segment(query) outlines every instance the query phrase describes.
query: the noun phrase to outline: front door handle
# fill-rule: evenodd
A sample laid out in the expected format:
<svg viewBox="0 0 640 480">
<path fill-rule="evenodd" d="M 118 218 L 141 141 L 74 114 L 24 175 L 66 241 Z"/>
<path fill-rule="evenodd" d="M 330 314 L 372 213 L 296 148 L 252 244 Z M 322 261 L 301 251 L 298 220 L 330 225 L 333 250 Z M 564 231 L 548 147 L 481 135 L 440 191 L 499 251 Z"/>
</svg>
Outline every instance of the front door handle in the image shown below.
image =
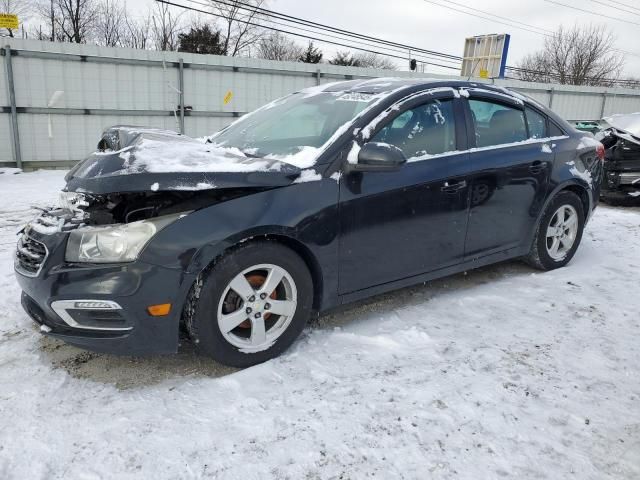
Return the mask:
<svg viewBox="0 0 640 480">
<path fill-rule="evenodd" d="M 538 161 L 534 161 L 530 166 L 529 169 L 532 173 L 537 174 L 541 172 L 547 168 L 547 164 L 548 163 L 537 160 Z"/>
<path fill-rule="evenodd" d="M 467 183 L 464 179 L 460 181 L 456 182 L 450 182 L 446 181 L 441 188 L 441 192 L 442 191 L 449 194 L 454 194 L 467 187 Z"/>
</svg>

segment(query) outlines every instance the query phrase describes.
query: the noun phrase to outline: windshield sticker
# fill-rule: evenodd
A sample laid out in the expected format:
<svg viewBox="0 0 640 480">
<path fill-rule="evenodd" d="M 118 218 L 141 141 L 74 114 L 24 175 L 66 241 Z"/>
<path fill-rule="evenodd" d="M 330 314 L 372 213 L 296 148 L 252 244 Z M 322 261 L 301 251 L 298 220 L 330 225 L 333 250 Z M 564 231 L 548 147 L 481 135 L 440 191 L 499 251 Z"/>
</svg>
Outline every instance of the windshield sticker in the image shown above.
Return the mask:
<svg viewBox="0 0 640 480">
<path fill-rule="evenodd" d="M 378 96 L 369 93 L 353 92 L 343 93 L 339 98 L 338 96 L 337 100 L 347 101 L 366 102 L 370 101 L 374 98 Z"/>
</svg>

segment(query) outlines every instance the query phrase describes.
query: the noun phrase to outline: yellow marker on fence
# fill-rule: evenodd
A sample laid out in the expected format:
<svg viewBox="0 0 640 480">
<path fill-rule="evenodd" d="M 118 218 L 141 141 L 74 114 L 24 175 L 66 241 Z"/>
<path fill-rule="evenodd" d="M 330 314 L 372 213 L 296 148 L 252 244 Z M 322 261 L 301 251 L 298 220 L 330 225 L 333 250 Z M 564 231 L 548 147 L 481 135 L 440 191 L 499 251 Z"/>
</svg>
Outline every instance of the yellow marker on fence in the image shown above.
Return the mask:
<svg viewBox="0 0 640 480">
<path fill-rule="evenodd" d="M 0 28 L 14 29 L 18 29 L 19 23 L 18 16 L 13 14 L 0 14 Z"/>
<path fill-rule="evenodd" d="M 480 69 L 480 70 L 479 74 L 480 78 L 489 78 L 489 74 L 488 70 L 484 69 Z"/>
<path fill-rule="evenodd" d="M 232 100 L 233 96 L 233 95 L 232 91 L 228 91 L 224 97 L 223 100 L 224 105 L 226 105 Z"/>
</svg>

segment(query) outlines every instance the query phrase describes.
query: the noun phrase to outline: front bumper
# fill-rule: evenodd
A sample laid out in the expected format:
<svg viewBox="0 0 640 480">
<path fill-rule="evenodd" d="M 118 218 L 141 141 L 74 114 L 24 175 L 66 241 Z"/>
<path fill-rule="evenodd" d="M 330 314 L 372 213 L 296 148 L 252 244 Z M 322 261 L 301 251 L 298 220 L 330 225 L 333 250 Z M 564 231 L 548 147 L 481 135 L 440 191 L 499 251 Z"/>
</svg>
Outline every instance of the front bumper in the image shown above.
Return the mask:
<svg viewBox="0 0 640 480">
<path fill-rule="evenodd" d="M 16 276 L 22 290 L 22 305 L 31 318 L 41 325 L 42 332 L 79 347 L 98 352 L 129 355 L 176 353 L 178 347 L 180 318 L 184 302 L 194 278 L 181 271 L 138 261 L 124 264 L 110 265 L 70 265 L 64 263 L 64 251 L 66 244 L 66 234 L 42 235 L 32 232 L 31 236 L 46 245 L 48 254 L 40 270 L 35 276 L 16 267 Z M 148 306 L 171 302 L 171 310 L 167 316 L 151 316 L 147 311 Z M 114 308 L 102 308 L 109 305 Z"/>
<path fill-rule="evenodd" d="M 619 199 L 628 199 L 637 198 L 640 193 L 640 171 L 618 170 L 607 169 L 605 172 L 605 180 L 601 191 L 601 195 L 606 198 Z"/>
</svg>

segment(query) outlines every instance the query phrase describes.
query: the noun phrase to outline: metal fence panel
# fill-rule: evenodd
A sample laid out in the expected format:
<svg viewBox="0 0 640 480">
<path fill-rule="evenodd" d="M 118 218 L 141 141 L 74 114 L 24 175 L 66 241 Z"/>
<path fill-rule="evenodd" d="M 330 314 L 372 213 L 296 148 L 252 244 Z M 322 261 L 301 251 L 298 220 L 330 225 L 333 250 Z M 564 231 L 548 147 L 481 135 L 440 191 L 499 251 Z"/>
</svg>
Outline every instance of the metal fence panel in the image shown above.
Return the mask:
<svg viewBox="0 0 640 480">
<path fill-rule="evenodd" d="M 10 133 L 10 116 L 7 114 L 0 114 L 0 163 L 12 163 L 12 149 Z"/>
<path fill-rule="evenodd" d="M 410 77 L 455 78 L 446 76 L 411 72 L 398 72 L 323 64 L 319 65 L 172 52 L 163 52 L 14 39 L 5 39 L 5 44 L 11 44 L 21 149 L 26 168 L 32 162 L 48 162 L 52 165 L 67 164 L 85 157 L 87 153 L 93 150 L 102 130 L 116 124 L 134 124 L 180 130 L 180 92 L 181 86 L 187 111 L 184 120 L 184 133 L 197 137 L 209 135 L 230 123 L 238 116 L 286 94 L 312 85 L 355 78 L 368 78 L 385 76 Z M 514 88 L 553 109 L 568 120 L 595 120 L 606 114 L 640 111 L 640 91 L 528 83 L 511 80 L 496 80 L 492 83 Z M 14 156 L 9 113 L 0 113 L 0 163 L 12 163 Z M 2 56 L 3 67 L 0 79 L 0 105 L 5 112 L 9 107 L 6 68 L 7 58 Z M 182 84 L 179 66 L 181 58 L 183 65 Z M 57 103 L 49 104 L 58 90 Z"/>
<path fill-rule="evenodd" d="M 604 111 L 604 115 L 620 114 L 640 112 L 640 99 L 636 98 L 630 98 L 627 96 L 620 96 L 612 95 L 607 97 L 606 105 Z"/>
<path fill-rule="evenodd" d="M 33 161 L 48 161 L 52 162 L 75 161 L 86 157 L 88 153 L 95 150 L 101 133 L 107 127 L 119 124 L 138 125 L 144 125 L 165 129 L 176 130 L 176 120 L 171 116 L 162 117 L 99 115 L 74 115 L 20 114 L 19 119 L 19 125 L 23 158 Z M 49 137 L 49 118 L 51 123 L 52 137 Z"/>
</svg>

